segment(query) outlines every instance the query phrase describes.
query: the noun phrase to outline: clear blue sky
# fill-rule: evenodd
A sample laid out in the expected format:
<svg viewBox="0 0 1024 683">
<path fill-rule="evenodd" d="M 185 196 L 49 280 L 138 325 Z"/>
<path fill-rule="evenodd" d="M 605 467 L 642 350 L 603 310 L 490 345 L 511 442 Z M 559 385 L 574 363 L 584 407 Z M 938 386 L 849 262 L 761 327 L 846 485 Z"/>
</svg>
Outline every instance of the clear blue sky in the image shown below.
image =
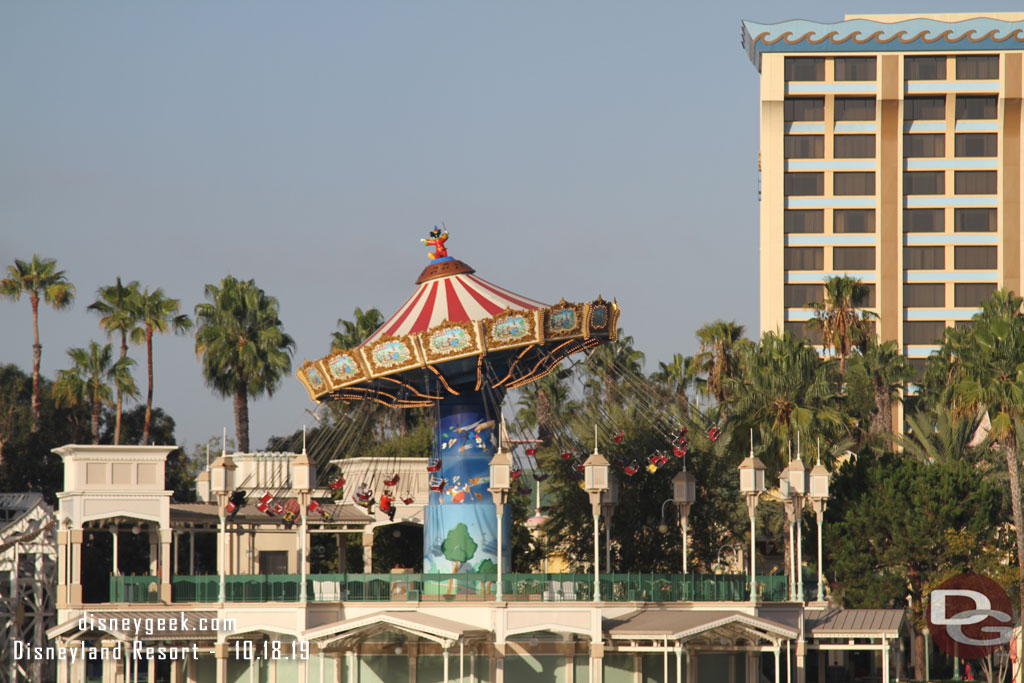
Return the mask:
<svg viewBox="0 0 1024 683">
<path fill-rule="evenodd" d="M 757 74 L 740 45 L 740 21 L 840 20 L 845 12 L 958 11 L 963 2 L 731 2 L 314 2 L 56 2 L 0 2 L 0 267 L 37 253 L 57 259 L 79 290 L 71 311 L 41 311 L 44 375 L 68 366 L 66 348 L 104 337 L 87 305 L 118 275 L 179 297 L 187 313 L 202 299 L 203 286 L 226 275 L 251 278 L 280 301 L 282 319 L 297 343 L 296 363 L 325 355 L 336 320 L 361 305 L 391 313 L 406 299 L 427 259 L 418 239 L 443 220 L 451 232 L 450 251 L 489 280 L 545 302 L 616 296 L 623 309 L 621 324 L 647 354 L 649 371 L 676 352 L 694 353 L 696 327 L 719 317 L 757 328 Z M 233 427 L 232 405 L 204 386 L 191 337 L 162 336 L 155 341 L 155 403 L 176 418 L 178 442 L 192 446 Z M 274 397 L 251 404 L 252 446 L 302 426 L 312 405 L 298 381 L 289 376 Z M 29 304 L 0 301 L 0 360 L 31 370 L 31 337 Z M 1015 9 L 1016 2 L 995 2 L 986 9 Z"/>
</svg>

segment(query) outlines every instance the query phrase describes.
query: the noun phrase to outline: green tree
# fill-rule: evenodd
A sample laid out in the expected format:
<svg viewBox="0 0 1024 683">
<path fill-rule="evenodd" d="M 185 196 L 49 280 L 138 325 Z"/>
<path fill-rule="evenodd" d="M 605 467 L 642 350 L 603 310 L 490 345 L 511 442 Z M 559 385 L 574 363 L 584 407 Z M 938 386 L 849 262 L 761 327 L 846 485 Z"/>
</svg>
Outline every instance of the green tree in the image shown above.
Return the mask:
<svg viewBox="0 0 1024 683">
<path fill-rule="evenodd" d="M 221 395 L 233 397 L 237 437 L 240 449 L 247 453 L 249 448 L 248 398 L 265 394 L 272 395 L 286 373 L 290 371 L 294 340 L 285 333 L 278 312 L 278 302 L 257 286 L 253 280 L 240 281 L 229 275 L 218 286 L 206 284 L 205 295 L 208 301 L 197 305 L 195 311 L 198 326 L 196 334 L 196 353 L 201 356 L 203 373 L 208 385 Z"/>
<path fill-rule="evenodd" d="M 720 403 L 725 402 L 728 393 L 727 380 L 735 377 L 738 371 L 737 354 L 741 348 L 749 344 L 742 338 L 744 327 L 734 322 L 718 320 L 700 327 L 696 332 L 700 345 L 699 351 L 694 357 L 691 368 L 694 375 L 701 374 L 704 378 L 697 386 L 707 395 L 711 395 Z"/>
<path fill-rule="evenodd" d="M 551 373 L 541 379 L 522 388 L 517 403 L 519 408 L 515 419 L 524 427 L 531 429 L 536 428 L 538 437 L 542 443 L 550 444 L 552 437 L 566 421 L 571 419 L 579 407 L 572 398 L 566 380 L 567 372 L 560 370 Z"/>
<path fill-rule="evenodd" d="M 968 415 L 956 413 L 945 406 L 938 406 L 933 410 L 906 416 L 905 420 L 909 429 L 897 439 L 906 454 L 921 462 L 929 463 L 961 460 L 974 464 L 982 460 L 987 449 L 986 439 L 978 437 L 984 418 L 983 414 Z"/>
<path fill-rule="evenodd" d="M 30 423 L 31 389 L 32 385 L 31 378 L 27 377 L 15 364 L 0 365 L 0 462 L 3 462 L 4 446 L 13 439 L 22 425 Z"/>
<path fill-rule="evenodd" d="M 72 348 L 67 351 L 73 363 L 71 369 L 61 370 L 54 387 L 54 393 L 58 407 L 83 403 L 90 405 L 92 443 L 96 444 L 100 443 L 100 419 L 103 406 L 112 403 L 112 386 L 121 394 L 135 395 L 136 389 L 129 369 L 135 364 L 133 360 L 128 357 L 113 361 L 111 344 L 102 345 L 92 340 L 88 348 Z"/>
<path fill-rule="evenodd" d="M 694 382 L 694 357 L 675 353 L 670 363 L 659 362 L 659 369 L 651 374 L 650 378 L 686 413 L 689 404 L 687 391 Z"/>
<path fill-rule="evenodd" d="M 864 342 L 869 334 L 868 322 L 873 315 L 859 310 L 868 297 L 869 290 L 859 279 L 846 276 L 834 276 L 825 281 L 825 302 L 812 302 L 811 306 L 814 310 L 814 317 L 808 321 L 808 325 L 820 331 L 825 348 L 833 350 L 839 361 L 839 375 L 845 375 L 846 360 L 855 346 Z"/>
<path fill-rule="evenodd" d="M 131 331 L 131 336 L 134 343 L 145 343 L 146 347 L 148 386 L 147 384 L 146 417 L 142 437 L 142 444 L 149 444 L 153 393 L 153 367 L 152 340 L 155 332 L 164 333 L 172 329 L 175 333 L 186 333 L 192 326 L 192 321 L 187 315 L 179 313 L 180 300 L 166 297 L 161 287 L 151 291 L 147 287 L 144 291 L 132 297 L 133 306 L 138 326 Z"/>
<path fill-rule="evenodd" d="M 451 529 L 442 544 L 443 556 L 454 564 L 453 573 L 458 573 L 460 568 L 474 556 L 477 550 L 478 546 L 470 534 L 465 523 L 460 523 Z"/>
<path fill-rule="evenodd" d="M 67 279 L 65 271 L 57 269 L 57 263 L 55 259 L 40 258 L 38 254 L 34 254 L 32 260 L 27 262 L 16 258 L 14 265 L 8 267 L 8 275 L 0 281 L 0 295 L 17 301 L 22 294 L 27 294 L 32 308 L 33 330 L 33 364 L 31 410 L 33 432 L 38 431 L 40 416 L 40 378 L 41 346 L 39 339 L 38 312 L 40 297 L 53 308 L 59 310 L 69 307 L 74 298 L 75 288 Z"/>
<path fill-rule="evenodd" d="M 374 332 L 384 324 L 385 320 L 381 312 L 375 308 L 370 308 L 365 311 L 357 306 L 353 315 L 355 320 L 351 321 L 339 318 L 336 324 L 341 330 L 332 332 L 332 349 L 344 349 L 353 348 L 360 345 Z"/>
<path fill-rule="evenodd" d="M 830 565 L 841 586 L 843 604 L 849 607 L 879 608 L 895 605 L 909 606 L 916 642 L 915 679 L 924 680 L 924 598 L 928 590 L 949 576 L 966 571 L 988 570 L 1006 556 L 1006 548 L 1000 543 L 999 532 L 1003 499 L 997 486 L 978 477 L 970 462 L 950 460 L 930 464 L 886 454 L 878 458 L 863 458 L 843 468 L 834 483 L 825 529 L 825 545 L 833 556 Z"/>
<path fill-rule="evenodd" d="M 98 299 L 87 308 L 101 314 L 100 325 L 107 334 L 108 338 L 116 334 L 120 334 L 120 359 L 127 358 L 128 338 L 134 334 L 138 323 L 136 304 L 136 297 L 140 296 L 139 283 L 135 280 L 124 286 L 119 275 L 114 285 L 102 287 L 98 290 Z M 123 397 L 122 392 L 118 389 L 116 402 L 115 425 L 112 442 L 116 445 L 120 444 Z"/>
</svg>

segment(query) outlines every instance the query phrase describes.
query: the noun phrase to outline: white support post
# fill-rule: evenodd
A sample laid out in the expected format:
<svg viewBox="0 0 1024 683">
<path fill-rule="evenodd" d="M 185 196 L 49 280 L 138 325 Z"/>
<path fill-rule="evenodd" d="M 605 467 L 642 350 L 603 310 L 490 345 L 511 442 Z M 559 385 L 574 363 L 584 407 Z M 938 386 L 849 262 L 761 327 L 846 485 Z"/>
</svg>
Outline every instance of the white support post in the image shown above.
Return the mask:
<svg viewBox="0 0 1024 683">
<path fill-rule="evenodd" d="M 797 576 L 796 559 L 795 519 L 789 522 L 789 538 L 790 550 L 789 565 L 790 569 L 789 574 L 789 593 L 791 601 L 797 601 L 796 574 Z"/>
<path fill-rule="evenodd" d="M 226 602 L 226 575 L 227 553 L 225 545 L 226 541 L 226 519 L 222 512 L 219 518 L 218 545 L 218 563 L 219 585 L 219 594 L 220 602 Z"/>
<path fill-rule="evenodd" d="M 675 651 L 676 657 L 676 678 L 675 676 L 676 683 L 682 683 L 682 647 L 677 646 Z"/>
<path fill-rule="evenodd" d="M 781 683 L 780 678 L 780 649 L 778 645 L 776 645 L 773 650 L 774 660 L 774 683 Z"/>
<path fill-rule="evenodd" d="M 890 652 L 889 652 L 891 645 L 888 639 L 883 638 L 882 641 L 882 683 L 890 683 Z"/>
<path fill-rule="evenodd" d="M 443 646 L 443 680 L 445 683 L 449 683 L 450 680 L 449 675 L 449 650 L 450 644 L 446 642 Z"/>
<path fill-rule="evenodd" d="M 503 602 L 503 546 L 502 548 L 503 525 L 502 521 L 504 504 L 500 504 L 496 506 L 497 528 L 497 574 L 496 601 Z"/>
<path fill-rule="evenodd" d="M 307 602 L 307 597 L 306 575 L 307 577 L 306 559 L 308 554 L 307 547 L 307 509 L 304 504 L 301 510 L 301 528 L 300 555 L 298 564 L 300 569 L 300 581 L 299 600 L 302 604 Z"/>
<path fill-rule="evenodd" d="M 594 602 L 601 602 L 599 576 L 600 571 L 599 566 L 599 514 L 596 508 L 593 514 L 594 528 Z"/>
<path fill-rule="evenodd" d="M 688 516 L 683 518 L 683 534 L 682 545 L 683 565 L 682 569 L 684 575 L 688 574 Z"/>
<path fill-rule="evenodd" d="M 802 570 L 802 507 L 796 511 L 797 519 L 797 540 L 796 553 L 797 563 L 797 583 L 798 599 L 802 604 L 805 600 Z"/>
<path fill-rule="evenodd" d="M 823 543 L 822 539 L 823 519 L 823 511 L 816 513 L 817 521 L 817 572 L 818 576 L 817 587 L 817 602 L 823 602 Z"/>
<path fill-rule="evenodd" d="M 751 507 L 750 523 L 751 543 L 750 572 L 750 599 L 751 603 L 756 603 L 757 599 L 756 584 L 756 553 L 755 518 L 754 507 Z"/>
<path fill-rule="evenodd" d="M 119 534 L 116 529 L 111 532 L 113 545 L 112 552 L 112 573 L 116 576 L 120 575 L 118 563 L 119 551 Z"/>
</svg>

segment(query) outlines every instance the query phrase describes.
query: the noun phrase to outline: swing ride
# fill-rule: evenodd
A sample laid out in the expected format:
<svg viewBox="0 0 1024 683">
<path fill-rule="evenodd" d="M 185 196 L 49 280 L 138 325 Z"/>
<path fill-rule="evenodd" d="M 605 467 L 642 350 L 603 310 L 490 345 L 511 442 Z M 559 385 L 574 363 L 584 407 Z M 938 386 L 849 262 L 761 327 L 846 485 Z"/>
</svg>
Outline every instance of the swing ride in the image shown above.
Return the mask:
<svg viewBox="0 0 1024 683">
<path fill-rule="evenodd" d="M 618 304 L 599 298 L 581 303 L 561 301 L 551 307 L 481 279 L 469 265 L 447 254 L 448 233 L 435 228 L 425 243 L 435 248 L 409 299 L 359 347 L 333 350 L 327 357 L 304 363 L 296 372 L 314 402 L 359 401 L 400 408 L 429 407 L 434 411 L 434 452 L 426 468 L 430 478 L 424 530 L 424 572 L 482 571 L 497 564 L 497 533 L 504 534 L 503 567 L 508 565 L 509 516 L 504 516 L 504 529 L 498 531 L 494 505 L 488 493 L 490 459 L 497 450 L 501 404 L 507 392 L 540 379 L 558 368 L 563 359 L 617 339 Z M 354 499 L 370 512 L 375 501 L 371 487 L 361 482 Z M 393 515 L 397 474 L 384 481 L 390 514 Z M 338 491 L 346 485 L 343 476 L 329 479 L 329 487 Z M 525 452 L 531 459 L 539 443 L 531 439 Z M 539 483 L 548 476 L 537 466 L 532 475 Z M 521 465 L 515 478 L 523 476 Z"/>
</svg>

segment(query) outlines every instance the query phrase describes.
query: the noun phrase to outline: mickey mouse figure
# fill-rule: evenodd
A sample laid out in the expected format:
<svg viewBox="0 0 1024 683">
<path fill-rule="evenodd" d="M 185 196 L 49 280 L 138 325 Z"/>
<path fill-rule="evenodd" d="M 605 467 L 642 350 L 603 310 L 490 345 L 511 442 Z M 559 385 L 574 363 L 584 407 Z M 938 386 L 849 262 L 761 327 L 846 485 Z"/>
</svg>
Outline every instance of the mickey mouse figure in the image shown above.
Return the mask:
<svg viewBox="0 0 1024 683">
<path fill-rule="evenodd" d="M 434 259 L 448 257 L 448 253 L 445 244 L 448 238 L 448 234 L 447 229 L 443 231 L 436 226 L 434 228 L 429 234 L 430 239 L 421 239 L 420 242 L 427 246 L 433 246 L 436 250 L 432 253 L 428 254 L 429 258 Z"/>
</svg>

